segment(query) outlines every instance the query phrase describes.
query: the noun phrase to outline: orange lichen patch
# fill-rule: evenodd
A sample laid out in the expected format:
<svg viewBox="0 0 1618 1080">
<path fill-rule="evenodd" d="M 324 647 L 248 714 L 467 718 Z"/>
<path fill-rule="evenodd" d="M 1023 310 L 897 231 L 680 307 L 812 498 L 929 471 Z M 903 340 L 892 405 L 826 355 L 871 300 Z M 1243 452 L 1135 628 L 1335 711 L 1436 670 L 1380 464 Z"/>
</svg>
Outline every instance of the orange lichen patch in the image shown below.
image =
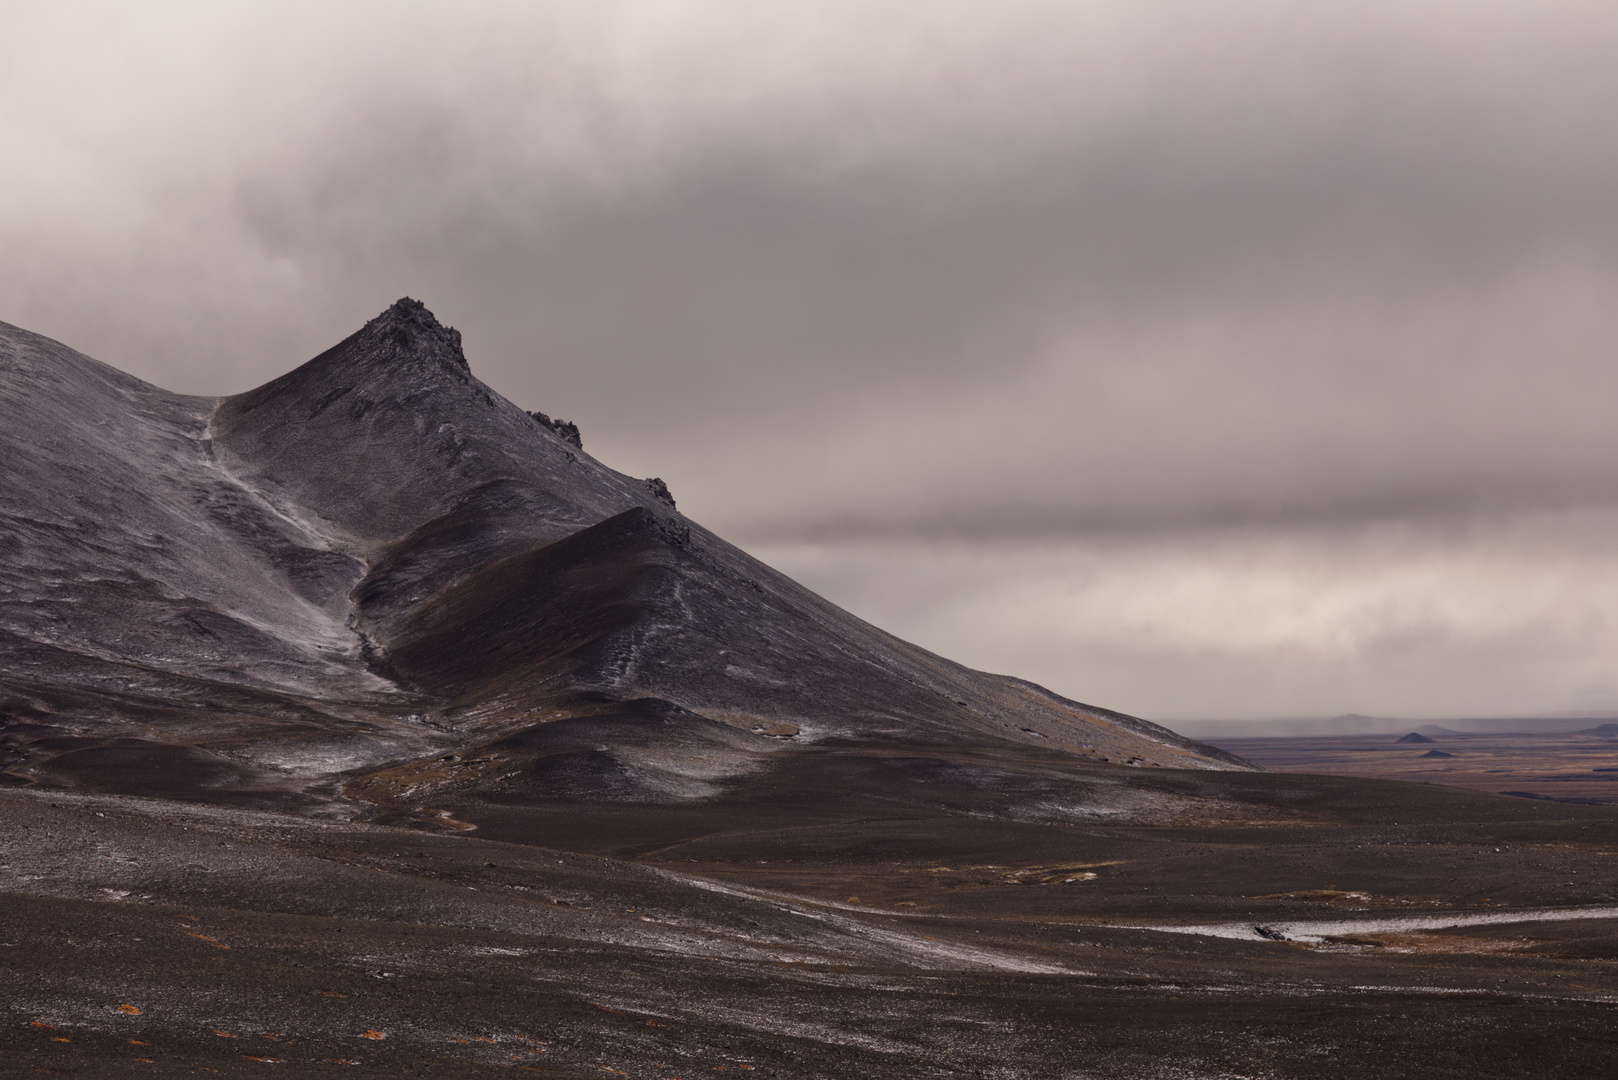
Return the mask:
<svg viewBox="0 0 1618 1080">
<path fill-rule="evenodd" d="M 128 1015 L 142 1015 L 142 1009 L 130 1004 L 120 1004 L 116 1007 L 118 1012 Z"/>
<path fill-rule="evenodd" d="M 361 1037 L 373 1040 L 381 1040 L 387 1037 L 385 1033 L 372 1029 L 368 1029 L 361 1034 Z"/>
<path fill-rule="evenodd" d="M 67 1043 L 71 1041 L 70 1039 L 63 1037 L 52 1037 L 52 1041 Z"/>
<path fill-rule="evenodd" d="M 216 938 L 201 934 L 192 932 L 187 935 L 200 939 L 217 948 L 228 949 L 231 947 L 220 942 Z"/>
<path fill-rule="evenodd" d="M 29 1026 L 49 1030 L 54 1030 L 54 1026 L 43 1022 L 35 1021 L 31 1021 Z"/>
<path fill-rule="evenodd" d="M 146 1063 L 154 1063 L 155 1059 L 140 1058 L 136 1059 L 131 1059 L 137 1062 Z"/>
<path fill-rule="evenodd" d="M 230 1038 L 237 1038 L 238 1036 L 218 1030 L 214 1030 L 213 1032 L 216 1036 Z"/>
<path fill-rule="evenodd" d="M 249 1055 L 243 1055 L 246 1060 L 269 1063 L 279 1063 L 283 1059 L 278 1059 L 271 1057 L 265 1057 Z"/>
<path fill-rule="evenodd" d="M 142 1046 L 149 1045 L 148 1042 L 132 1038 L 127 1040 L 129 1044 Z"/>
</svg>

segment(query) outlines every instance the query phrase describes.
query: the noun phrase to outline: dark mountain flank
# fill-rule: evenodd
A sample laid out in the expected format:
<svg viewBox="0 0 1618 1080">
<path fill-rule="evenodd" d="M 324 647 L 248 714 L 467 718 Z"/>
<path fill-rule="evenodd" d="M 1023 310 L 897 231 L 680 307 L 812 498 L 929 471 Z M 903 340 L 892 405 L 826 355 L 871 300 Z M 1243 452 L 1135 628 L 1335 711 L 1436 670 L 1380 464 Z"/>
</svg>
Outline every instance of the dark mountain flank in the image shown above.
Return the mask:
<svg viewBox="0 0 1618 1080">
<path fill-rule="evenodd" d="M 259 389 L 219 400 L 169 394 L 32 333 L 0 325 L 0 550 L 0 716 L 5 782 L 349 813 L 354 797 L 406 816 L 441 798 L 691 800 L 770 773 L 795 754 L 840 747 L 924 750 L 945 760 L 1001 748 L 1040 760 L 1042 774 L 1064 761 L 1175 768 L 1244 769 L 1242 760 L 1129 716 L 1077 703 L 1016 679 L 969 670 L 866 625 L 684 517 L 663 482 L 623 476 L 585 454 L 577 426 L 513 406 L 474 377 L 455 331 L 406 298 L 328 351 Z"/>
</svg>

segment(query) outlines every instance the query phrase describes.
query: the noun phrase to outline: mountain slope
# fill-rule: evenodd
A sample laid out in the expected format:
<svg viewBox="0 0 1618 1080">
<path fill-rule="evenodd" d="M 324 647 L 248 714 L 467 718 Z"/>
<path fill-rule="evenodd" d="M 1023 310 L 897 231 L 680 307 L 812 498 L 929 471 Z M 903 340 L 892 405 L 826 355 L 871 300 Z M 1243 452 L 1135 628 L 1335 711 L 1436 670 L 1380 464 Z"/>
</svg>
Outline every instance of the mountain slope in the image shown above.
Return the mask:
<svg viewBox="0 0 1618 1080">
<path fill-rule="evenodd" d="M 780 754 L 837 744 L 981 751 L 996 746 L 1077 761 L 1240 769 L 1246 763 L 1145 722 L 1062 699 L 1026 682 L 968 670 L 864 624 L 683 517 L 661 483 L 627 477 L 596 462 L 563 429 L 509 403 L 472 376 L 457 333 L 405 299 L 327 352 L 255 391 L 219 400 L 170 395 L 41 337 L 0 324 L 0 434 L 7 463 L 0 484 L 0 710 L 7 782 L 129 791 L 143 783 L 202 799 L 276 803 L 347 814 L 341 789 L 393 805 L 416 805 L 442 791 L 500 790 L 504 797 L 693 798 L 770 767 Z M 423 765 L 475 754 L 485 760 L 470 770 Z"/>
</svg>

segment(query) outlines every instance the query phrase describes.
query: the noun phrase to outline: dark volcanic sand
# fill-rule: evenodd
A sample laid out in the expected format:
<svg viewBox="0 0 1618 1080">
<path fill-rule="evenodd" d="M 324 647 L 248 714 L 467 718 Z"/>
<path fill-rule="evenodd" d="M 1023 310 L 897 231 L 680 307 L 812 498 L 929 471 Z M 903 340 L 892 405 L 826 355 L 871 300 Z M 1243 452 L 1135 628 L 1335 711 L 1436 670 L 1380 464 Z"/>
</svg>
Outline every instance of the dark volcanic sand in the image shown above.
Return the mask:
<svg viewBox="0 0 1618 1080">
<path fill-rule="evenodd" d="M 1611 810 L 1489 796 L 1435 786 L 1287 775 L 1092 769 L 1128 782 L 1113 814 L 1082 822 L 1017 822 L 952 811 L 949 783 L 866 787 L 862 778 L 883 752 L 844 747 L 809 768 L 694 806 L 460 804 L 448 809 L 475 832 L 436 833 L 114 797 L 12 791 L 0 797 L 8 848 L 0 893 L 0 1057 L 7 1075 L 152 1076 L 259 1075 L 271 1057 L 292 1075 L 461 1077 L 523 1067 L 558 1076 L 690 1077 L 725 1070 L 765 1077 L 1610 1077 L 1618 1054 L 1618 903 L 1612 882 L 1618 822 Z M 1368 921 L 1369 929 L 1313 944 L 1152 931 L 1150 925 L 1276 926 L 1312 919 Z M 1610 918 L 1558 918 L 1412 931 L 1386 925 L 1404 916 L 1499 917 L 1552 906 L 1571 916 L 1608 908 Z"/>
</svg>

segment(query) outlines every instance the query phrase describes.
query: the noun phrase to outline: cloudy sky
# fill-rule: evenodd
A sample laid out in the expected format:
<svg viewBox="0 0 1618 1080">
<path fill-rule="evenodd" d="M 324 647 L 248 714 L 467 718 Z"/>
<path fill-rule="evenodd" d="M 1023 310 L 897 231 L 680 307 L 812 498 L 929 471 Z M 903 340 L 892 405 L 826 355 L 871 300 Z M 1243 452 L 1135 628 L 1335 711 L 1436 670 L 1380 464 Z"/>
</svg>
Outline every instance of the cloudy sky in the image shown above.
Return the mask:
<svg viewBox="0 0 1618 1080">
<path fill-rule="evenodd" d="M 176 391 L 234 393 L 296 365 L 407 293 L 462 330 L 475 372 L 514 401 L 580 422 L 588 450 L 624 472 L 663 476 L 689 514 L 870 620 L 971 665 L 1018 674 L 1084 700 L 1167 721 L 1350 713 L 1436 718 L 1618 708 L 1618 113 L 1618 8 L 1608 2 L 1156 0 L 525 0 L 519 3 L 0 2 L 0 315 Z"/>
</svg>

